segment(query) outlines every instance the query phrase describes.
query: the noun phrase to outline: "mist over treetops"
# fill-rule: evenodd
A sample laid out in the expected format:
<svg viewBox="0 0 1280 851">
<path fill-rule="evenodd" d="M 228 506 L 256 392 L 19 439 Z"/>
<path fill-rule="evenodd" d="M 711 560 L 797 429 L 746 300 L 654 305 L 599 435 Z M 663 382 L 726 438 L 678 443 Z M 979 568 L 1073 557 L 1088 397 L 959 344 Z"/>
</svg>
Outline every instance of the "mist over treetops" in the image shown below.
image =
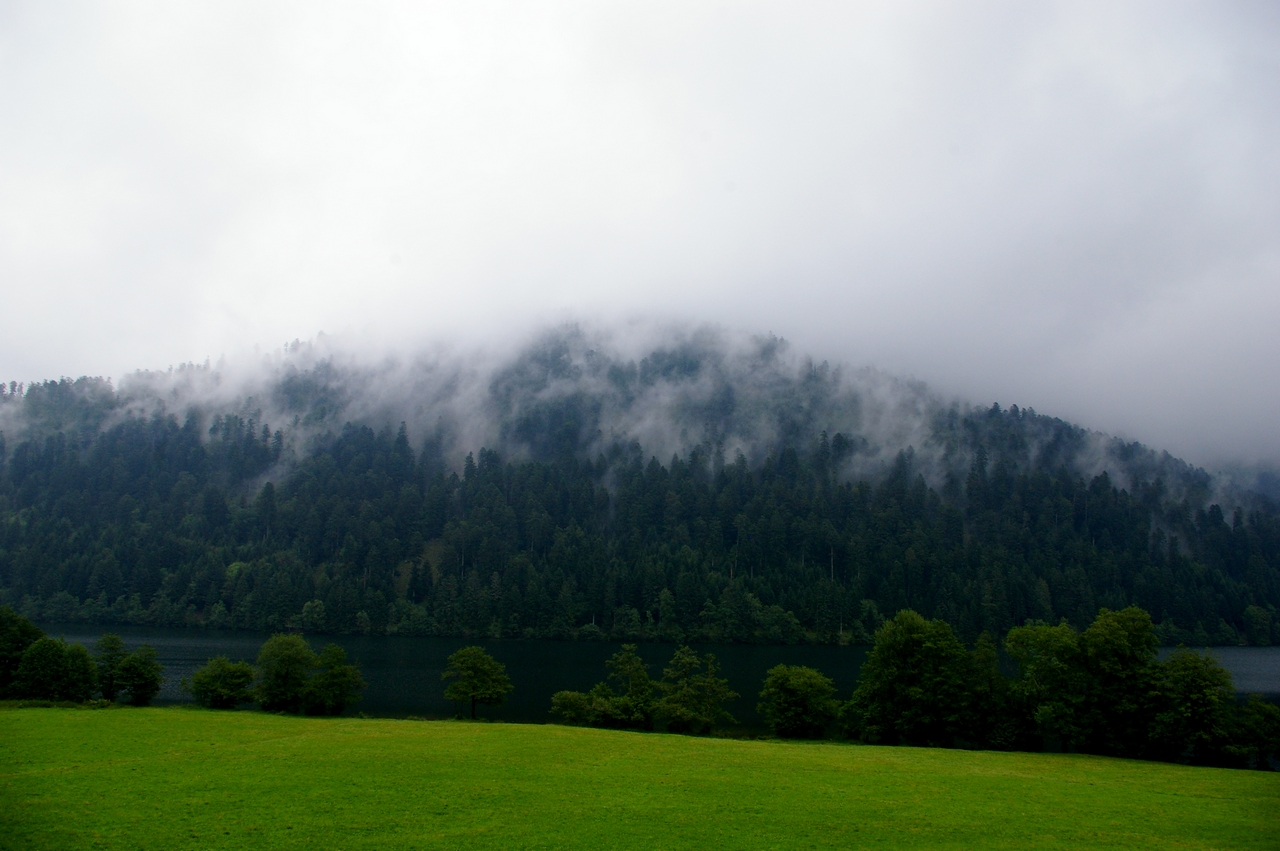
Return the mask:
<svg viewBox="0 0 1280 851">
<path fill-rule="evenodd" d="M 1088 624 L 1100 607 L 1144 606 L 1167 643 L 1263 643 L 1280 640 L 1280 527 L 1267 479 L 1215 476 L 1164 453 L 1011 405 L 974 406 L 941 396 L 918 382 L 808 359 L 774 336 L 745 337 L 707 328 L 629 334 L 564 326 L 502 353 L 439 352 L 363 360 L 326 340 L 292 344 L 254 361 L 134 373 L 116 384 L 92 377 L 7 386 L 0 398 L 0 597 L 36 618 L 345 632 L 728 641 L 866 641 L 885 615 L 905 606 L 949 621 L 968 639 L 1034 619 Z"/>
</svg>

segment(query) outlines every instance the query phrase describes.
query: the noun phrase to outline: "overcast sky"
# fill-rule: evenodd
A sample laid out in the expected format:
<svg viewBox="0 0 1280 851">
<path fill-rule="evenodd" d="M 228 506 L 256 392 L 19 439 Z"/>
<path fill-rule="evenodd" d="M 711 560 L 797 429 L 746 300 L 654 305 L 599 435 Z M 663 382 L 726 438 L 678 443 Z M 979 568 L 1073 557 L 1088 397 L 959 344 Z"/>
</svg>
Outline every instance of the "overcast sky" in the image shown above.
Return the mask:
<svg viewBox="0 0 1280 851">
<path fill-rule="evenodd" d="M 12 380 L 126 372 L 251 350 L 326 331 L 359 346 L 409 348 L 444 337 L 485 343 L 564 319 L 677 319 L 781 335 L 822 358 L 877 366 L 981 403 L 1020 404 L 1172 450 L 1199 464 L 1280 458 L 1280 6 L 1270 3 L 668 3 L 73 3 L 0 1 L 0 378 Z"/>
</svg>

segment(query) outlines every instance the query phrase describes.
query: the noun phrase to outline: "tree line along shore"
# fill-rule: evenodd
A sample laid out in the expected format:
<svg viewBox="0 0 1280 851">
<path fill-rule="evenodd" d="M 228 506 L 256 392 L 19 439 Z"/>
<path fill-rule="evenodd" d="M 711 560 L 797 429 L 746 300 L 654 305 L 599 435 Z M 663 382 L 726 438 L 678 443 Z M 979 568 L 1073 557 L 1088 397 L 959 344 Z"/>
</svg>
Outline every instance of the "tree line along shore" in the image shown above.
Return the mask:
<svg viewBox="0 0 1280 851">
<path fill-rule="evenodd" d="M 852 695 L 841 700 L 831 679 L 812 667 L 777 665 L 766 674 L 756 708 L 773 734 L 783 738 L 844 738 L 870 744 L 1032 751 L 1071 751 L 1195 764 L 1270 770 L 1280 755 L 1280 708 L 1255 696 L 1238 702 L 1229 673 L 1209 655 L 1182 648 L 1160 661 L 1150 615 L 1136 606 L 1117 611 L 1103 609 L 1086 629 L 1032 622 L 1009 630 L 1001 645 L 1018 670 L 1011 677 L 1001 671 L 997 643 L 986 633 L 967 648 L 946 622 L 903 609 L 879 628 Z M 737 722 L 724 706 L 738 696 L 720 674 L 715 656 L 681 645 L 657 679 L 632 645 L 625 645 L 606 662 L 607 678 L 586 692 L 560 691 L 552 697 L 551 712 L 562 724 L 703 735 L 722 733 Z M 91 654 L 85 647 L 49 637 L 12 609 L 0 606 L 0 697 L 21 703 L 64 702 L 104 706 L 117 699 L 144 706 L 156 695 L 164 676 L 152 650 L 145 645 L 127 654 L 118 636 L 104 635 Z M 265 711 L 336 715 L 356 704 L 366 683 L 338 646 L 329 644 L 316 654 L 300 634 L 278 634 L 265 641 L 254 664 L 215 657 L 181 685 L 200 705 L 225 710 L 256 702 Z M 445 695 L 474 719 L 479 707 L 500 705 L 513 689 L 504 665 L 479 646 L 469 646 L 448 657 Z"/>
</svg>

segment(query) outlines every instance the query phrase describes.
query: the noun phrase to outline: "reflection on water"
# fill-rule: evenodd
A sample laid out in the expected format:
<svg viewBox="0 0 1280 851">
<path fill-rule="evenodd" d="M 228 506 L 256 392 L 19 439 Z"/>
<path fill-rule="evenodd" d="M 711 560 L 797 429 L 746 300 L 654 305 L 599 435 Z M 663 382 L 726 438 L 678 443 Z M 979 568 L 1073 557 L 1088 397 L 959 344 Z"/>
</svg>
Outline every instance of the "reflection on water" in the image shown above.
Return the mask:
<svg viewBox="0 0 1280 851">
<path fill-rule="evenodd" d="M 342 646 L 361 669 L 368 686 L 357 709 L 371 715 L 450 717 L 458 710 L 443 695 L 442 674 L 447 656 L 465 644 L 480 643 L 506 667 L 515 689 L 503 706 L 481 709 L 489 718 L 536 723 L 549 720 L 550 695 L 562 689 L 585 691 L 606 676 L 605 660 L 619 649 L 618 643 L 535 640 L 491 641 L 391 636 L 308 636 L 316 650 L 331 641 Z M 146 642 L 155 648 L 167 678 L 157 702 L 189 701 L 177 685 L 216 654 L 251 662 L 268 636 L 264 633 L 145 627 L 101 627 L 71 624 L 43 626 L 46 632 L 91 647 L 104 632 L 118 632 L 130 648 Z M 851 694 L 868 647 L 716 645 L 696 647 L 701 652 L 714 652 L 730 685 L 741 696 L 727 707 L 744 727 L 762 726 L 755 709 L 756 697 L 767 670 L 777 664 L 809 665 L 834 678 L 841 700 Z M 1280 694 L 1280 647 L 1260 648 L 1221 647 L 1210 650 L 1232 674 L 1238 691 Z M 656 679 L 674 652 L 674 644 L 640 644 L 639 651 Z"/>
</svg>

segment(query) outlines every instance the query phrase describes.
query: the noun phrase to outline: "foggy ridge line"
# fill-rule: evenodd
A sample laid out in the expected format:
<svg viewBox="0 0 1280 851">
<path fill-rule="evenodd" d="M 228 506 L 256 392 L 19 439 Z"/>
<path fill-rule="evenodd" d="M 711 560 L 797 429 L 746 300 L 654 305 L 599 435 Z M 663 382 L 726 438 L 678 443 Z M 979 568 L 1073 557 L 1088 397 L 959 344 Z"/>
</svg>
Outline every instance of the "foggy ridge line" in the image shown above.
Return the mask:
<svg viewBox="0 0 1280 851">
<path fill-rule="evenodd" d="M 784 445 L 807 447 L 820 432 L 846 435 L 855 446 L 841 474 L 850 478 L 878 479 L 901 452 L 911 452 L 913 467 L 934 487 L 966 472 L 983 437 L 966 435 L 963 430 L 989 410 L 955 400 L 947 402 L 921 382 L 896 378 L 870 367 L 852 369 L 795 355 L 785 341 L 774 336 L 732 337 L 717 329 L 666 329 L 632 340 L 571 325 L 545 332 L 507 354 L 436 352 L 369 362 L 323 336 L 309 343 L 295 341 L 259 359 L 182 364 L 167 371 L 135 371 L 114 388 L 109 380 L 85 378 L 9 387 L 0 403 L 0 433 L 14 437 L 67 428 L 77 409 L 91 420 L 78 424 L 90 437 L 130 417 L 197 416 L 204 436 L 219 417 L 234 416 L 283 432 L 281 462 L 262 479 L 276 478 L 315 445 L 350 422 L 382 430 L 404 422 L 413 445 L 435 444 L 448 465 L 459 470 L 466 454 L 488 446 L 512 461 L 570 452 L 590 458 L 614 444 L 638 443 L 645 454 L 664 462 L 700 447 L 716 447 L 730 458 L 740 453 L 755 465 Z M 1016 458 L 1033 465 L 1070 431 L 1069 467 L 1087 479 L 1107 471 L 1120 487 L 1128 486 L 1132 466 L 1116 455 L 1135 451 L 1121 440 L 1013 407 L 1001 414 L 1028 423 L 1017 437 Z M 1208 476 L 1177 459 L 1140 448 L 1151 456 L 1144 465 L 1165 473 L 1176 490 L 1179 480 Z M 1221 475 L 1210 485 L 1223 500 L 1234 503 L 1242 486 Z M 982 446 L 998 457 L 1011 447 Z"/>
</svg>

